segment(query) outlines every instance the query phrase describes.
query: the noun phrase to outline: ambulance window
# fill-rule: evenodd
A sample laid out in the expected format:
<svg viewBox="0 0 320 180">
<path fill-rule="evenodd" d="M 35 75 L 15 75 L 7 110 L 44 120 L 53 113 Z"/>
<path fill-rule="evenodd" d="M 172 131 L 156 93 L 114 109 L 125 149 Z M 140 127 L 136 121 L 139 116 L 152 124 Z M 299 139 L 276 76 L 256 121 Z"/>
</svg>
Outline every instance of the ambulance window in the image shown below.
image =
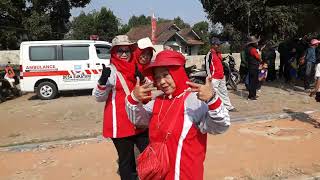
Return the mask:
<svg viewBox="0 0 320 180">
<path fill-rule="evenodd" d="M 85 46 L 79 45 L 81 46 L 62 46 L 62 52 L 63 60 L 88 60 L 89 58 L 89 46 Z"/>
<path fill-rule="evenodd" d="M 110 59 L 110 46 L 100 45 L 95 45 L 96 49 L 96 51 L 98 58 L 103 59 Z"/>
<path fill-rule="evenodd" d="M 56 60 L 56 46 L 31 46 L 29 50 L 29 54 L 31 62 L 32 61 L 39 61 Z"/>
</svg>

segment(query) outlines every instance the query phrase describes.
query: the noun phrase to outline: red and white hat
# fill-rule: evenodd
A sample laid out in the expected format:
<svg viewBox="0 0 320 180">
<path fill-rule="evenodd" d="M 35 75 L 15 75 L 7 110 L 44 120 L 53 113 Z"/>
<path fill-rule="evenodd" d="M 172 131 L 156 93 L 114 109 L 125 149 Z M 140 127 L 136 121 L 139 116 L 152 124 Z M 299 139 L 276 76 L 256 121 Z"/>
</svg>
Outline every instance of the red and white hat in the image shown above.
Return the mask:
<svg viewBox="0 0 320 180">
<path fill-rule="evenodd" d="M 137 42 L 137 44 L 140 50 L 141 49 L 152 48 L 155 52 L 155 50 L 151 41 L 150 38 L 146 37 L 146 38 L 139 39 Z"/>
<path fill-rule="evenodd" d="M 150 62 L 152 63 L 146 67 L 146 70 L 150 70 L 153 68 L 157 67 L 174 66 L 184 66 L 184 65 L 186 61 L 185 57 L 180 53 L 175 51 L 169 50 L 164 50 L 157 54 L 156 58 L 155 58 L 154 62 Z"/>
</svg>

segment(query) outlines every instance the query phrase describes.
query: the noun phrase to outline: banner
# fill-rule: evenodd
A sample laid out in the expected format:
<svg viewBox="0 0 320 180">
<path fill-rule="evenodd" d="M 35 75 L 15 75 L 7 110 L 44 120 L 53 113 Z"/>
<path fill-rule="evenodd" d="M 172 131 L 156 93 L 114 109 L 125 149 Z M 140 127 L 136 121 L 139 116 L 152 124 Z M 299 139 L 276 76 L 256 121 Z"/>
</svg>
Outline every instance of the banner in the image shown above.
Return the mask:
<svg viewBox="0 0 320 180">
<path fill-rule="evenodd" d="M 157 43 L 156 34 L 156 28 L 157 24 L 155 14 L 154 16 L 154 12 L 151 19 L 151 32 L 152 30 L 151 35 L 151 39 L 153 44 L 155 45 Z"/>
</svg>

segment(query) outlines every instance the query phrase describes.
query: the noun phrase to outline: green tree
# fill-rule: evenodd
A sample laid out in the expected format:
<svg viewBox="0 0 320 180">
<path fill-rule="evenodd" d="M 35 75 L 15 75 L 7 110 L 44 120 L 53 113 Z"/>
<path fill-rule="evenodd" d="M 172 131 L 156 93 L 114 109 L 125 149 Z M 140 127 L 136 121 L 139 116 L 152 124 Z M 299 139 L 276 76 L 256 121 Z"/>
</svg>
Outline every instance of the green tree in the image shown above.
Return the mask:
<svg viewBox="0 0 320 180">
<path fill-rule="evenodd" d="M 3 49 L 16 49 L 19 47 L 17 43 L 22 36 L 26 33 L 23 26 L 22 22 L 24 17 L 26 7 L 25 4 L 24 0 L 18 0 L 14 1 L 8 0 L 1 0 L 0 3 L 0 50 Z"/>
<path fill-rule="evenodd" d="M 204 21 L 202 21 L 197 23 L 196 22 L 192 28 L 200 37 L 202 41 L 203 43 L 204 41 L 204 45 L 201 45 L 200 49 L 199 50 L 199 54 L 205 54 L 209 51 L 210 47 L 209 42 L 209 26 L 208 22 Z"/>
<path fill-rule="evenodd" d="M 113 37 L 117 35 L 119 30 L 118 28 L 120 24 L 118 18 L 114 15 L 112 11 L 107 9 L 103 6 L 100 11 L 86 14 L 82 11 L 79 16 L 74 18 L 74 19 L 71 24 L 71 31 L 70 31 L 72 40 L 73 39 L 87 39 L 92 35 L 94 34 L 99 36 L 101 40 L 111 41 Z"/>
<path fill-rule="evenodd" d="M 89 36 L 97 33 L 95 26 L 95 20 L 94 16 L 96 15 L 96 12 L 86 14 L 83 12 L 81 12 L 79 16 L 74 18 L 72 22 L 71 21 L 71 26 L 70 33 L 71 39 L 82 40 L 90 39 L 89 38 Z"/>
<path fill-rule="evenodd" d="M 121 26 L 120 31 L 119 29 L 120 34 L 126 34 L 131 28 L 143 25 L 147 25 L 151 24 L 151 16 L 147 16 L 143 15 L 137 16 L 133 15 L 128 21 L 128 23 Z"/>
<path fill-rule="evenodd" d="M 48 0 L 27 0 L 28 3 L 30 3 L 30 7 L 31 11 L 35 11 L 39 14 L 45 14 L 49 15 L 49 19 L 51 28 L 52 30 L 51 39 L 63 39 L 65 32 L 66 34 L 69 30 L 67 27 L 69 20 L 71 16 L 70 10 L 75 7 L 83 7 L 87 4 L 90 3 L 90 0 L 55 0 L 56 1 Z"/>
<path fill-rule="evenodd" d="M 311 5 L 306 1 L 299 1 L 291 0 L 295 4 L 290 4 L 290 0 L 284 1 L 258 0 L 200 0 L 205 11 L 208 15 L 209 20 L 213 23 L 220 22 L 224 25 L 229 24 L 233 26 L 236 29 L 244 33 L 252 35 L 261 35 L 266 38 L 271 38 L 276 40 L 290 37 L 304 33 L 303 30 L 306 25 L 305 16 L 307 14 L 313 14 L 313 17 L 319 17 L 319 5 L 315 4 Z"/>
<path fill-rule="evenodd" d="M 139 15 L 141 16 L 136 17 L 138 16 L 132 16 L 128 21 L 128 26 L 131 27 L 136 27 L 142 25 L 147 25 L 151 23 L 151 17 L 149 16 L 146 17 L 145 15 Z"/>
<path fill-rule="evenodd" d="M 187 22 L 186 24 L 179 16 L 173 19 L 173 20 L 176 25 L 180 28 L 182 29 L 185 28 L 190 28 L 190 26 Z"/>
<path fill-rule="evenodd" d="M 53 1 L 49 0 L 14 0 L 16 1 L 8 0 L 0 0 L 0 49 L 15 49 L 19 48 L 19 42 L 23 40 L 39 40 L 62 39 L 68 30 L 69 20 L 71 16 L 70 11 L 73 7 L 84 7 L 91 0 L 57 0 Z"/>
<path fill-rule="evenodd" d="M 40 14 L 34 11 L 30 14 L 32 15 L 28 18 L 25 18 L 23 22 L 24 26 L 24 28 L 28 30 L 27 33 L 28 39 L 31 40 L 47 40 L 51 38 L 52 30 L 50 23 L 50 18 L 48 14 L 43 14 L 45 13 Z"/>
<path fill-rule="evenodd" d="M 119 28 L 120 23 L 118 18 L 115 16 L 111 10 L 104 7 L 102 7 L 100 11 L 95 18 L 95 25 L 97 32 L 97 34 L 102 38 L 100 39 L 106 40 L 111 42 L 112 39 L 118 34 Z"/>
</svg>

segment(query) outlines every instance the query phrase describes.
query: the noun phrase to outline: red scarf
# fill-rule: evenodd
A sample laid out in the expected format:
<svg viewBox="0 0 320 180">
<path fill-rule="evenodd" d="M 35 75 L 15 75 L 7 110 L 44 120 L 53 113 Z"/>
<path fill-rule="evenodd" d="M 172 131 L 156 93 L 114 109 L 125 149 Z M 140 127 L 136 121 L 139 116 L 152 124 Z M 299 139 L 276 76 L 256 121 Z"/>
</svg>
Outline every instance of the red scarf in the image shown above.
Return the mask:
<svg viewBox="0 0 320 180">
<path fill-rule="evenodd" d="M 138 69 L 140 72 L 144 72 L 145 68 L 150 64 L 150 62 L 146 64 L 141 64 L 139 61 L 139 59 L 143 51 L 143 50 L 137 47 L 135 47 L 133 53 L 133 58 L 135 62 L 138 67 Z M 146 48 L 152 52 L 153 55 L 153 49 L 151 48 Z"/>
<path fill-rule="evenodd" d="M 185 90 L 189 88 L 189 86 L 185 83 L 188 81 L 190 81 L 187 75 L 183 66 L 167 66 L 168 70 L 174 81 L 176 86 L 176 88 L 172 96 L 175 97 L 179 95 L 185 91 Z"/>
<path fill-rule="evenodd" d="M 136 80 L 134 75 L 135 71 L 135 61 L 133 61 L 133 53 L 131 54 L 131 58 L 128 62 L 119 58 L 117 55 L 117 53 L 119 46 L 116 46 L 111 49 L 111 64 L 113 64 L 116 68 L 118 72 L 120 72 L 125 79 L 127 84 L 129 88 L 129 90 L 132 90 L 134 87 L 136 83 Z"/>
</svg>

